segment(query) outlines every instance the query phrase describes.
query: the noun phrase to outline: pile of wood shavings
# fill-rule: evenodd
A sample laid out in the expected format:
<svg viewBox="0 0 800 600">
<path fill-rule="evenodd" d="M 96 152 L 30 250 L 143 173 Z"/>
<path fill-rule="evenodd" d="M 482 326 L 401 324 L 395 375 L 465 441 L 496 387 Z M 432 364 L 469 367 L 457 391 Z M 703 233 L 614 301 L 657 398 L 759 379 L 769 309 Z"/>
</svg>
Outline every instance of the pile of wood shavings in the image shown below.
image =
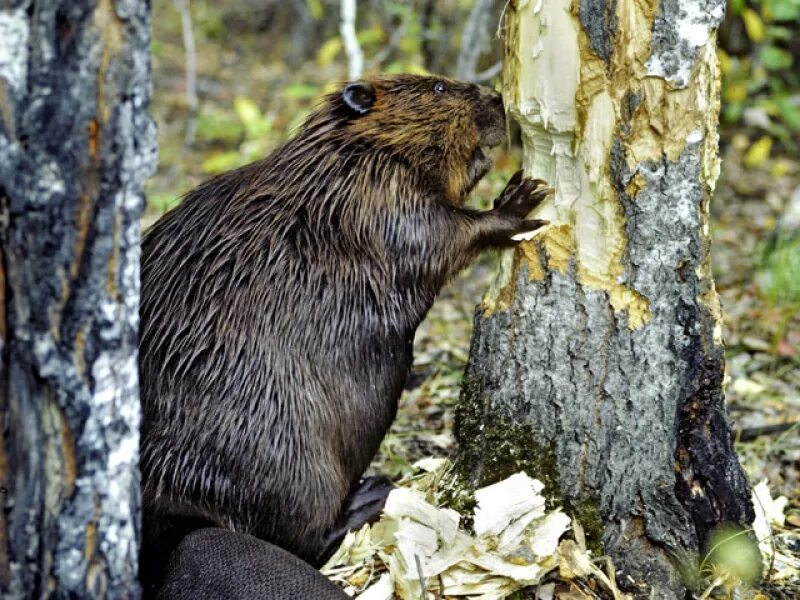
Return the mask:
<svg viewBox="0 0 800 600">
<path fill-rule="evenodd" d="M 348 534 L 339 549 L 321 571 L 358 600 L 377 600 L 435 598 L 466 598 L 488 600 L 504 598 L 518 590 L 539 584 L 548 573 L 558 568 L 562 578 L 594 576 L 616 600 L 627 598 L 617 588 L 613 578 L 598 568 L 586 548 L 579 525 L 573 524 L 575 539 L 559 540 L 570 528 L 570 518 L 559 509 L 546 511 L 542 482 L 521 473 L 475 492 L 476 507 L 472 516 L 473 532 L 460 528 L 461 514 L 451 509 L 434 506 L 429 500 L 429 487 L 450 467 L 445 459 L 430 459 L 417 464 L 430 475 L 416 480 L 408 487 L 399 487 L 390 493 L 381 520 Z M 553 597 L 553 585 L 542 585 L 539 597 Z"/>
</svg>

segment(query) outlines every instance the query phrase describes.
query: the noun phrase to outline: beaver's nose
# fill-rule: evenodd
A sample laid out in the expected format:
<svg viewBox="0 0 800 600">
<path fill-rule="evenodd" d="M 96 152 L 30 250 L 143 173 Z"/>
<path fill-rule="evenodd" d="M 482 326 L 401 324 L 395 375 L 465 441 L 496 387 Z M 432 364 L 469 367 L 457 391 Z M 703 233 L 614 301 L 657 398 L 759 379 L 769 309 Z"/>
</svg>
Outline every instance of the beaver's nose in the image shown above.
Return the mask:
<svg viewBox="0 0 800 600">
<path fill-rule="evenodd" d="M 479 86 L 480 97 L 483 103 L 500 110 L 504 110 L 502 96 L 493 89 L 485 86 Z"/>
</svg>

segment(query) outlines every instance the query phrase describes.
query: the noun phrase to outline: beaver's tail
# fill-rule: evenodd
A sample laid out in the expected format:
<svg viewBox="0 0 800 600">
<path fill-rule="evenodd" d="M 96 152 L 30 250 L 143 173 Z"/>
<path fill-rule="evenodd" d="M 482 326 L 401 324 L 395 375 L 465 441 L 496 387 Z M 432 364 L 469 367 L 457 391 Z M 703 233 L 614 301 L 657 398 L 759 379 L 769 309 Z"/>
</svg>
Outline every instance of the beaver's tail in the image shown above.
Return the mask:
<svg viewBox="0 0 800 600">
<path fill-rule="evenodd" d="M 169 556 L 162 556 L 163 564 L 160 581 L 154 591 L 152 582 L 144 597 L 159 600 L 340 600 L 349 598 L 346 594 L 310 565 L 283 549 L 250 535 L 220 528 L 208 527 L 194 531 L 183 537 Z"/>
</svg>

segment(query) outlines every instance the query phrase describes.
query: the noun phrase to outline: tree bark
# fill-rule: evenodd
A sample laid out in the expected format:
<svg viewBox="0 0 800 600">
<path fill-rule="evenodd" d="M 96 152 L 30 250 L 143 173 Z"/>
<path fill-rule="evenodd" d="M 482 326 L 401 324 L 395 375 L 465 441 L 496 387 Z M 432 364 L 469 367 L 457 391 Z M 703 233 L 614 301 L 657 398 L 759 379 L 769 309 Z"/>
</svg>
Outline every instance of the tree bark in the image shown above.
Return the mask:
<svg viewBox="0 0 800 600">
<path fill-rule="evenodd" d="M 142 185 L 155 166 L 155 128 L 146 111 L 150 93 L 149 53 L 151 8 L 146 0 L 12 0 L 0 6 L 0 198 L 2 202 L 0 284 L 0 340 L 2 344 L 0 471 L 0 598 L 138 598 L 137 575 L 139 520 L 137 339 L 139 284 L 139 219 L 144 206 Z"/>
<path fill-rule="evenodd" d="M 598 0 L 525 2 L 516 0 L 506 7 L 504 97 L 510 114 L 521 124 L 526 174 L 546 180 L 557 189 L 555 199 L 535 216 L 553 222 L 546 234 L 506 255 L 500 282 L 479 308 L 456 424 L 459 469 L 470 485 L 481 486 L 521 469 L 544 480 L 556 503 L 563 505 L 581 521 L 598 550 L 610 554 L 621 573 L 617 580 L 644 597 L 682 598 L 686 584 L 679 571 L 703 550 L 710 532 L 722 522 L 748 525 L 753 518 L 748 481 L 733 450 L 723 391 L 724 365 L 720 310 L 710 270 L 708 208 L 719 169 L 718 144 L 719 74 L 715 52 L 715 29 L 723 16 L 723 0 Z"/>
</svg>

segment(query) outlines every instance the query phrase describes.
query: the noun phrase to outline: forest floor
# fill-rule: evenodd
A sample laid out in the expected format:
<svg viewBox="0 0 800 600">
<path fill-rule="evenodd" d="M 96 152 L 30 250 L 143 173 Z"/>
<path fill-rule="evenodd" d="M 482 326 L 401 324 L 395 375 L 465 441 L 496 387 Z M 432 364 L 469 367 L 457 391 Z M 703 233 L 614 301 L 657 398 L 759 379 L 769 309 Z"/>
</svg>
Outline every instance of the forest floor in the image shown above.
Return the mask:
<svg viewBox="0 0 800 600">
<path fill-rule="evenodd" d="M 724 313 L 728 378 L 727 397 L 740 457 L 753 483 L 766 479 L 773 494 L 788 497 L 787 525 L 800 528 L 800 312 L 800 298 L 785 294 L 785 265 L 764 258 L 792 204 L 800 211 L 800 163 L 781 155 L 754 163 L 744 157 L 752 142 L 747 132 L 723 132 L 723 168 L 712 205 L 713 267 Z M 275 52 L 268 42 L 255 36 L 230 39 L 219 33 L 214 14 L 204 14 L 203 2 L 195 10 L 198 51 L 198 112 L 192 119 L 186 108 L 183 50 L 179 22 L 172 9 L 155 7 L 153 115 L 159 126 L 160 166 L 148 189 L 149 205 L 144 224 L 150 224 L 185 192 L 212 174 L 258 158 L 279 144 L 303 119 L 327 83 L 343 80 L 342 60 L 290 69 L 279 60 L 263 60 Z M 416 335 L 414 371 L 400 403 L 399 415 L 382 446 L 373 468 L 396 478 L 410 472 L 412 463 L 426 456 L 446 456 L 453 447 L 453 414 L 468 353 L 474 310 L 494 277 L 497 257 L 485 256 L 444 290 Z M 494 171 L 472 195 L 485 201 L 495 196 L 518 165 L 519 149 L 501 149 Z"/>
</svg>

